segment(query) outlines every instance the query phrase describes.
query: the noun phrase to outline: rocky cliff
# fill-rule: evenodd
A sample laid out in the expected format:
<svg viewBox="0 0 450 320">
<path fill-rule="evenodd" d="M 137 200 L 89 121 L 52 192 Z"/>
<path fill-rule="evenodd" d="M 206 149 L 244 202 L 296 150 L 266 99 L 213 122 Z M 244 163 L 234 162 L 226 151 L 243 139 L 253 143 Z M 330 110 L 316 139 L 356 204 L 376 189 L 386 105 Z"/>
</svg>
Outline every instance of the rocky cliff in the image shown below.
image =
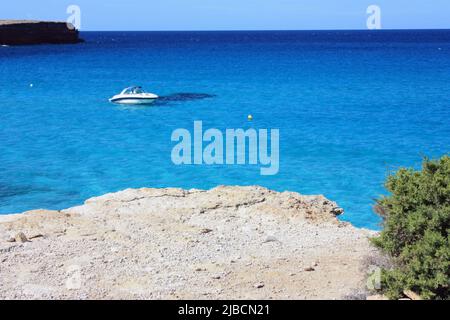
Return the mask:
<svg viewBox="0 0 450 320">
<path fill-rule="evenodd" d="M 0 299 L 104 299 L 108 298 L 167 299 L 340 299 L 364 288 L 366 275 L 365 258 L 375 253 L 368 240 L 374 232 L 356 228 L 335 218 L 343 211 L 334 203 L 321 196 L 305 196 L 290 192 L 279 193 L 260 187 L 218 187 L 209 191 L 173 189 L 131 189 L 87 200 L 84 205 L 60 211 L 37 210 L 21 214 L 0 216 Z"/>
<path fill-rule="evenodd" d="M 0 45 L 21 45 L 44 44 L 67 44 L 78 43 L 82 41 L 79 37 L 79 32 L 71 25 L 64 22 L 49 22 L 39 21 L 17 20 L 0 20 Z"/>
</svg>

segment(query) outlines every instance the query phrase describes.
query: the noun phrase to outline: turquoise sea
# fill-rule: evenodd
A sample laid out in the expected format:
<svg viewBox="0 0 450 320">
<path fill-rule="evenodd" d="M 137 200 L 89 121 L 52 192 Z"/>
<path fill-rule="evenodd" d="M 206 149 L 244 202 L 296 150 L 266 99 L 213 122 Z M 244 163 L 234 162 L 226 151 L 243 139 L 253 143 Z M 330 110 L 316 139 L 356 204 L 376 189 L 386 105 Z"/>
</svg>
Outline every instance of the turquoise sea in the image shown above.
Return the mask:
<svg viewBox="0 0 450 320">
<path fill-rule="evenodd" d="M 400 166 L 419 166 L 423 156 L 438 157 L 450 151 L 450 31 L 358 31 L 214 32 L 85 32 L 80 35 L 87 41 L 80 45 L 0 47 L 0 215 L 38 208 L 61 209 L 80 204 L 87 198 L 131 187 L 162 187 L 209 188 L 219 185 L 261 185 L 280 191 L 289 190 L 307 194 L 323 194 L 343 207 L 346 212 L 342 218 L 360 227 L 378 229 L 379 218 L 371 210 L 375 198 L 384 192 L 383 182 L 387 174 Z M 259 166 L 175 166 L 171 160 L 171 132 L 178 128 L 192 129 L 194 120 L 202 120 L 204 128 L 264 128 L 280 130 L 280 172 L 274 176 L 261 176 Z M 130 85 L 141 85 L 149 91 L 162 96 L 162 100 L 150 107 L 122 107 L 108 103 L 108 98 Z M 247 114 L 253 114 L 253 121 L 247 121 Z"/>
</svg>

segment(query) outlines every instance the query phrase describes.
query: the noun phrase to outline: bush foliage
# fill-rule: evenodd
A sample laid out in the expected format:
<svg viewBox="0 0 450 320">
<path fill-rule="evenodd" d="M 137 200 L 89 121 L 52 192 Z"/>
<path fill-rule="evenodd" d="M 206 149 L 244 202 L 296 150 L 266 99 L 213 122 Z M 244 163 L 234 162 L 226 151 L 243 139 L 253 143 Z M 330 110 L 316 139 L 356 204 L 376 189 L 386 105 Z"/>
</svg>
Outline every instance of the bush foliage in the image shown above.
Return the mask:
<svg viewBox="0 0 450 320">
<path fill-rule="evenodd" d="M 395 267 L 389 270 L 382 270 L 382 286 L 388 296 L 392 298 L 399 298 L 404 290 L 411 290 L 418 294 L 425 299 L 449 299 L 450 269 L 450 240 L 449 236 L 450 220 L 450 156 L 444 156 L 438 160 L 431 160 L 425 159 L 420 171 L 403 168 L 388 177 L 385 186 L 391 195 L 377 199 L 376 212 L 383 217 L 383 229 L 379 237 L 373 239 L 375 244 L 391 257 L 394 263 Z"/>
</svg>

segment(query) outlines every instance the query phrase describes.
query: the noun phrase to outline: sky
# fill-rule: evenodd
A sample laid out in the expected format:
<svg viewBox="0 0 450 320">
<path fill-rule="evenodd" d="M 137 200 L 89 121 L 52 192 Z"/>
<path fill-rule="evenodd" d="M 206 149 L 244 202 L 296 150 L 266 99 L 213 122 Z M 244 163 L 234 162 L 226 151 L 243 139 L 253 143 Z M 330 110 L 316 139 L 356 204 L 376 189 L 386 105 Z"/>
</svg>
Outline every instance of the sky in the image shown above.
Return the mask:
<svg viewBox="0 0 450 320">
<path fill-rule="evenodd" d="M 300 30 L 365 29 L 368 16 L 366 10 L 371 5 L 378 5 L 381 10 L 381 28 L 386 29 L 411 29 L 450 28 L 450 0 L 445 0 L 69 0 L 13 0 L 0 3 L 0 19 L 20 19 L 59 20 L 66 21 L 69 16 L 66 11 L 69 5 L 77 5 L 81 10 L 80 31 L 133 30 Z"/>
</svg>

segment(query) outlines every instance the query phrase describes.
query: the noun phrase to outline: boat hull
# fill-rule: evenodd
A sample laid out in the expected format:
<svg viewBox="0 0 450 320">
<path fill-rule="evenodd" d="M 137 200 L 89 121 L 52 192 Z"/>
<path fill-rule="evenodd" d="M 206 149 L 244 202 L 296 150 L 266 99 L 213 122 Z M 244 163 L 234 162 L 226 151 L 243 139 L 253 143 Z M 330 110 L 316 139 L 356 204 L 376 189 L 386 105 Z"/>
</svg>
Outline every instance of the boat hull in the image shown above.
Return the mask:
<svg viewBox="0 0 450 320">
<path fill-rule="evenodd" d="M 113 103 L 121 104 L 134 105 L 150 104 L 154 102 L 158 97 L 156 94 L 143 92 L 139 87 L 131 87 L 126 89 L 121 93 L 112 97 L 109 101 Z M 142 92 L 135 92 L 133 92 L 138 90 Z"/>
<path fill-rule="evenodd" d="M 111 99 L 110 102 L 117 104 L 137 105 L 147 104 L 151 104 L 157 99 L 155 98 L 119 98 L 117 99 Z"/>
</svg>

